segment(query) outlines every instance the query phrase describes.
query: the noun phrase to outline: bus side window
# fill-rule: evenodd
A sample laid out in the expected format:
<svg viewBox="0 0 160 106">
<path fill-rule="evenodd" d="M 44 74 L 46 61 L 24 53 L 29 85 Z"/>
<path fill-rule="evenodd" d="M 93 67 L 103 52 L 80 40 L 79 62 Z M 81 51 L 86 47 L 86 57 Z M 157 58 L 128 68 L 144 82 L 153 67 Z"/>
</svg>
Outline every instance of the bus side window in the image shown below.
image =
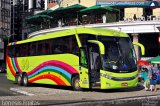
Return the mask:
<svg viewBox="0 0 160 106">
<path fill-rule="evenodd" d="M 72 49 L 71 53 L 76 54 L 74 55 L 79 55 L 79 49 L 77 41 L 74 35 L 72 38 Z"/>
<path fill-rule="evenodd" d="M 30 51 L 29 49 L 30 53 L 30 56 L 32 56 L 36 55 L 36 43 L 32 43 L 31 45 L 30 43 Z"/>
<path fill-rule="evenodd" d="M 46 55 L 50 54 L 50 46 L 49 42 L 50 44 L 49 40 L 47 41 L 45 41 L 44 45 L 45 53 Z"/>
<path fill-rule="evenodd" d="M 53 39 L 52 41 L 53 47 L 52 45 L 53 49 L 52 47 L 54 53 L 56 54 L 60 54 L 63 53 L 62 48 L 63 50 L 62 43 L 65 43 L 62 41 L 66 41 L 65 40 L 61 38 L 56 38 L 58 39 Z"/>
<path fill-rule="evenodd" d="M 55 45 L 54 48 L 54 52 L 55 54 L 59 54 L 62 53 L 61 46 L 59 45 Z"/>
<path fill-rule="evenodd" d="M 15 57 L 15 46 L 9 46 L 8 49 L 8 55 L 11 57 Z"/>
<path fill-rule="evenodd" d="M 24 56 L 28 56 L 28 52 L 29 52 L 28 48 L 28 44 L 25 44 L 24 47 Z"/>
<path fill-rule="evenodd" d="M 15 48 L 15 56 L 18 57 L 20 56 L 20 50 L 19 45 L 16 45 Z"/>
<path fill-rule="evenodd" d="M 43 45 L 41 41 L 39 42 L 38 43 L 37 52 L 38 50 L 37 55 L 42 55 L 43 54 L 42 50 L 43 52 Z"/>
<path fill-rule="evenodd" d="M 54 40 L 55 39 L 50 39 L 50 54 L 54 54 L 54 42 L 55 44 Z"/>
<path fill-rule="evenodd" d="M 21 44 L 20 46 L 19 44 L 20 52 L 20 56 L 23 57 L 28 56 L 28 45 L 26 44 Z"/>
<path fill-rule="evenodd" d="M 50 48 L 48 52 L 52 53 L 53 54 L 59 54 L 66 53 L 70 53 L 78 55 L 79 49 L 77 41 L 74 35 L 72 35 L 70 36 L 57 38 L 55 39 L 50 39 L 52 40 L 48 43 L 50 44 L 48 48 Z"/>
<path fill-rule="evenodd" d="M 20 50 L 19 56 L 22 57 L 23 57 L 24 47 L 23 46 L 25 45 L 21 44 L 23 45 L 19 45 L 19 52 Z"/>
</svg>

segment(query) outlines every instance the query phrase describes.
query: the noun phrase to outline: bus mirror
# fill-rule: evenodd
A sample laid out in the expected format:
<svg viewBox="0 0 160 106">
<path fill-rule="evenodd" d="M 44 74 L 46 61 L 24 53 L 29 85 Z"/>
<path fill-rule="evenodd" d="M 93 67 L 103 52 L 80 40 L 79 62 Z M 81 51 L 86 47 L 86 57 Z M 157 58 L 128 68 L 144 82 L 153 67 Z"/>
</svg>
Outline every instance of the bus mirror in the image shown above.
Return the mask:
<svg viewBox="0 0 160 106">
<path fill-rule="evenodd" d="M 81 66 L 87 67 L 88 66 L 87 61 L 87 48 L 83 47 L 81 47 L 80 50 L 80 55 L 79 62 Z"/>
<path fill-rule="evenodd" d="M 132 41 L 133 45 L 136 45 L 140 47 L 141 49 L 141 54 L 144 55 L 145 55 L 145 48 L 144 47 L 141 43 L 133 42 Z"/>
<path fill-rule="evenodd" d="M 103 43 L 99 41 L 95 40 L 88 40 L 89 43 L 97 44 L 98 45 L 100 50 L 100 54 L 105 54 L 105 47 Z"/>
</svg>

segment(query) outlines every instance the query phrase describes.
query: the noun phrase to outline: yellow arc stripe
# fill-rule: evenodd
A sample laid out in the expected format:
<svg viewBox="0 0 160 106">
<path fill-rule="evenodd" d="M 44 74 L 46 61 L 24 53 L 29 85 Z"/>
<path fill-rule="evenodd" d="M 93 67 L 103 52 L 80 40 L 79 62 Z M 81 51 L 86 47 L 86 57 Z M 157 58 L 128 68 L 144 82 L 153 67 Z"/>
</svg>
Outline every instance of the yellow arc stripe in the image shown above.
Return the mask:
<svg viewBox="0 0 160 106">
<path fill-rule="evenodd" d="M 61 75 L 54 72 L 50 72 L 51 75 L 54 75 L 61 79 L 63 81 L 64 81 L 65 84 L 69 86 L 70 86 L 70 83 L 62 76 Z M 38 75 L 36 75 L 36 77 L 46 74 L 48 74 L 48 72 L 44 72 Z M 31 80 L 35 78 L 35 77 L 32 78 L 28 80 Z M 60 76 L 61 76 L 61 77 L 60 78 Z"/>
</svg>

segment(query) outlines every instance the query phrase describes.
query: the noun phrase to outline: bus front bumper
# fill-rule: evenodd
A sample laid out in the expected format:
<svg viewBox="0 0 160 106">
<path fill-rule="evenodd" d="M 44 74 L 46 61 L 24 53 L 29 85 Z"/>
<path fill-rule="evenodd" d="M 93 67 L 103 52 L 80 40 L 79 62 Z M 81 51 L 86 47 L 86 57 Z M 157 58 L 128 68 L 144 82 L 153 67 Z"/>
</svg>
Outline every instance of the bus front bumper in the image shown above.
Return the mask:
<svg viewBox="0 0 160 106">
<path fill-rule="evenodd" d="M 134 78 L 133 80 L 123 81 L 115 81 L 110 79 L 104 78 L 106 79 L 102 78 L 101 83 L 101 89 L 111 89 L 124 88 L 129 88 L 136 87 L 138 83 L 138 78 Z"/>
</svg>

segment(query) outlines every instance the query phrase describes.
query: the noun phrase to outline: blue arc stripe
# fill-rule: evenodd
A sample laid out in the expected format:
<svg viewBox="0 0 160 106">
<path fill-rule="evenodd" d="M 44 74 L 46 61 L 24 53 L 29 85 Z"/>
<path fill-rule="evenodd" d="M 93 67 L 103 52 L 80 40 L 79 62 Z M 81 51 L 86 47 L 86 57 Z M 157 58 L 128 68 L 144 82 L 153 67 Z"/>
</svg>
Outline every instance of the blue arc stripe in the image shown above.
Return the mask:
<svg viewBox="0 0 160 106">
<path fill-rule="evenodd" d="M 29 77 L 30 78 L 39 73 L 43 71 L 44 70 L 51 69 L 56 70 L 64 74 L 69 78 L 71 78 L 71 74 L 64 70 L 58 67 L 52 66 L 47 66 L 45 67 L 44 67 L 38 70 L 34 73 L 27 77 Z"/>
<path fill-rule="evenodd" d="M 17 68 L 15 63 L 14 58 L 11 58 L 13 66 L 16 72 L 19 72 Z"/>
</svg>

